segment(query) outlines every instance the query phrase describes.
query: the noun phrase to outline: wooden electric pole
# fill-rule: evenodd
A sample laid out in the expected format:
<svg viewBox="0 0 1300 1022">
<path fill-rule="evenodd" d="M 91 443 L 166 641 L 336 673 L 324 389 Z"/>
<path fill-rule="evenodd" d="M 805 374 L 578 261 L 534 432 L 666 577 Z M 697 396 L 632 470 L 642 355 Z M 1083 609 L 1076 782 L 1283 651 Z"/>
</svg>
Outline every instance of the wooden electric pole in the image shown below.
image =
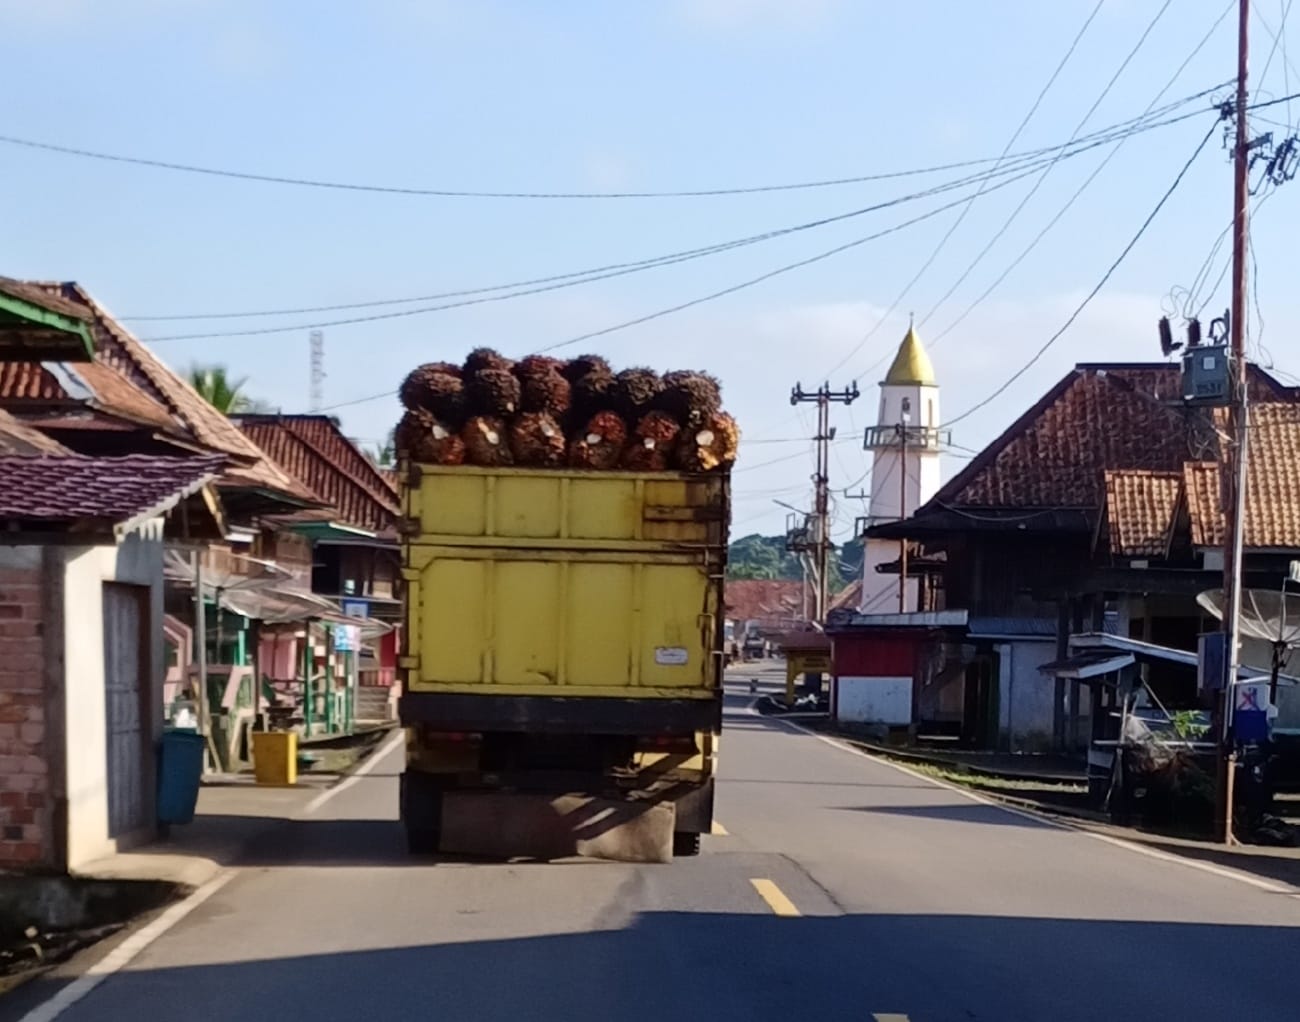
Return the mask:
<svg viewBox="0 0 1300 1022">
<path fill-rule="evenodd" d="M 1245 322 L 1247 305 L 1248 176 L 1250 143 L 1247 120 L 1249 0 L 1239 0 L 1238 55 L 1235 107 L 1235 136 L 1233 148 L 1234 186 L 1230 343 L 1231 400 L 1228 409 L 1230 443 L 1225 444 L 1221 476 L 1224 520 L 1223 566 L 1225 663 L 1220 741 L 1220 764 L 1217 807 L 1223 842 L 1233 843 L 1233 784 L 1236 760 L 1232 721 L 1235 704 L 1235 687 L 1238 671 L 1245 506 L 1246 502 L 1248 410 Z"/>
<path fill-rule="evenodd" d="M 829 502 L 829 444 L 835 436 L 829 422 L 829 410 L 832 403 L 850 404 L 861 395 L 855 381 L 851 386 L 839 391 L 832 391 L 826 382 L 816 392 L 805 392 L 799 383 L 791 391 L 791 404 L 817 403 L 816 461 L 814 510 L 810 530 L 804 541 L 804 548 L 814 554 L 815 577 L 814 621 L 824 626 L 829 600 L 829 565 L 830 537 Z"/>
</svg>

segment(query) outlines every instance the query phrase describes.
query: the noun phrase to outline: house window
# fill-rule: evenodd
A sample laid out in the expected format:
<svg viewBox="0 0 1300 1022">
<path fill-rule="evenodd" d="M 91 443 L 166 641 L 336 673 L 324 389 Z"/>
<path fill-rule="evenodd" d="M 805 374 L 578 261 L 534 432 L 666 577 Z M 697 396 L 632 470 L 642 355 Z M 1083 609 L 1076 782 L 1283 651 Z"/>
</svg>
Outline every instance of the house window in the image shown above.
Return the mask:
<svg viewBox="0 0 1300 1022">
<path fill-rule="evenodd" d="M 935 425 L 934 404 L 933 398 L 927 401 L 927 413 L 925 425 L 930 426 Z"/>
</svg>

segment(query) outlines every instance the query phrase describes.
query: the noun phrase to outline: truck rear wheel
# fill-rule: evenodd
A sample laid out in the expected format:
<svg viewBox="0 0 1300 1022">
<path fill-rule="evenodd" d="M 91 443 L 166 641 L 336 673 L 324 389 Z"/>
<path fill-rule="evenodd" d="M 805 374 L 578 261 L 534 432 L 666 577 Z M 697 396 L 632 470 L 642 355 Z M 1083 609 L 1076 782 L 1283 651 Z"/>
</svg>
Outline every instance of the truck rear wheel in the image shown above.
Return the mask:
<svg viewBox="0 0 1300 1022">
<path fill-rule="evenodd" d="M 701 835 L 696 832 L 675 832 L 673 836 L 673 851 L 674 857 L 688 857 L 697 856 L 701 849 Z"/>
</svg>

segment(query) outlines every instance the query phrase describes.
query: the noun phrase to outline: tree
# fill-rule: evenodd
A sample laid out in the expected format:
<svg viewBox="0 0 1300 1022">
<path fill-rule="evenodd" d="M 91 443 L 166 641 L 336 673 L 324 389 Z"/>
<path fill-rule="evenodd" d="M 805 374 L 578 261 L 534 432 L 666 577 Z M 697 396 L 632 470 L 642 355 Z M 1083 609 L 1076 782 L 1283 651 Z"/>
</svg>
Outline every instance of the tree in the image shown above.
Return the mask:
<svg viewBox="0 0 1300 1022">
<path fill-rule="evenodd" d="M 386 441 L 381 444 L 375 444 L 372 448 L 369 455 L 371 459 L 378 467 L 385 468 L 393 467 L 396 460 L 395 437 L 395 429 L 389 431 Z"/>
<path fill-rule="evenodd" d="M 188 372 L 189 382 L 203 399 L 224 415 L 244 413 L 264 413 L 272 410 L 267 403 L 250 398 L 244 391 L 248 377 L 231 380 L 226 367 L 219 365 L 193 365 Z"/>
</svg>

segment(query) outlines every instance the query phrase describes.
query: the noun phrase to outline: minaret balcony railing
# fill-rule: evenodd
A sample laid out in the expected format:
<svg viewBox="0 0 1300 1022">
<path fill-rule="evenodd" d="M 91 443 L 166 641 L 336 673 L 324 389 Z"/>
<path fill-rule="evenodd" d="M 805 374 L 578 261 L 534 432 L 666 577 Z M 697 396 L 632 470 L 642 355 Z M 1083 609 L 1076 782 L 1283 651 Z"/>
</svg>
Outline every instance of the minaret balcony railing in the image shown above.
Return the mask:
<svg viewBox="0 0 1300 1022">
<path fill-rule="evenodd" d="M 868 427 L 865 434 L 864 449 L 870 450 L 900 447 L 905 444 L 908 449 L 937 451 L 951 444 L 952 436 L 951 430 L 940 427 L 894 424 Z"/>
</svg>

